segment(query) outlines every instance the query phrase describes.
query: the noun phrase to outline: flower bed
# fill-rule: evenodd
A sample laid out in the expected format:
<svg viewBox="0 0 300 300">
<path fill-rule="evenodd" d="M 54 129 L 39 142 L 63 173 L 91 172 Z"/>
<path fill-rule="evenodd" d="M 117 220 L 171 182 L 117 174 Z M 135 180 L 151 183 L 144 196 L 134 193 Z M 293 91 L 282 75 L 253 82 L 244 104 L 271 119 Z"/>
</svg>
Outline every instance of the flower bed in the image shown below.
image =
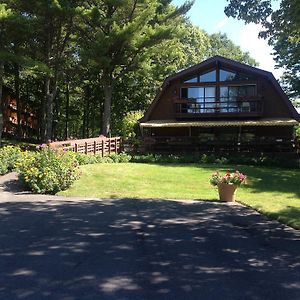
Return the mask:
<svg viewBox="0 0 300 300">
<path fill-rule="evenodd" d="M 17 165 L 17 170 L 19 174 L 19 178 L 27 188 L 37 193 L 47 193 L 54 194 L 59 191 L 67 189 L 79 176 L 78 162 L 72 153 L 56 152 L 47 148 L 37 152 L 30 152 L 26 151 L 22 153 L 22 158 Z"/>
</svg>

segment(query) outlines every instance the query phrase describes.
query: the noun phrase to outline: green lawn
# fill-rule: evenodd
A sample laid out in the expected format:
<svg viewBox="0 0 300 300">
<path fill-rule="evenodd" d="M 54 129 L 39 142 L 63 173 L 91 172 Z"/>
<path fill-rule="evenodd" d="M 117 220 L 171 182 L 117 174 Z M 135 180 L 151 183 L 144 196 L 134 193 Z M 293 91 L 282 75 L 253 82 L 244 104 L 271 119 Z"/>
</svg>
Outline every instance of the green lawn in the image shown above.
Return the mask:
<svg viewBox="0 0 300 300">
<path fill-rule="evenodd" d="M 71 188 L 66 191 L 60 193 L 60 195 L 71 196 L 97 197 L 102 198 L 154 198 L 214 200 L 218 200 L 218 191 L 209 184 L 209 178 L 211 174 L 217 170 L 224 171 L 230 170 L 235 171 L 236 169 L 248 175 L 248 183 L 237 190 L 237 201 L 252 207 L 272 217 L 280 220 L 296 228 L 300 228 L 300 171 L 260 167 L 242 166 L 228 167 L 213 165 L 201 165 L 187 164 L 183 165 L 173 164 L 166 165 L 152 164 L 140 164 L 129 163 L 125 164 L 98 164 L 82 166 L 82 176 Z"/>
</svg>

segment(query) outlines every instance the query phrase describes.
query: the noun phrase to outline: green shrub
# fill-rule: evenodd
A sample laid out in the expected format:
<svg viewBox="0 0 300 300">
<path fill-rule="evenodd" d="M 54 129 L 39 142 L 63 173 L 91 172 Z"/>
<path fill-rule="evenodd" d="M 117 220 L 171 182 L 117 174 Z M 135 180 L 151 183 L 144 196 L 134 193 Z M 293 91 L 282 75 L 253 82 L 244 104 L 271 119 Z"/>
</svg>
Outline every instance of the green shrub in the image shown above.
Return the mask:
<svg viewBox="0 0 300 300">
<path fill-rule="evenodd" d="M 98 156 L 87 154 L 81 153 L 77 153 L 70 152 L 69 156 L 70 155 L 73 155 L 70 153 L 74 153 L 73 154 L 79 165 L 93 164 L 98 163 Z"/>
<path fill-rule="evenodd" d="M 132 112 L 128 112 L 124 117 L 121 124 L 121 130 L 122 136 L 126 139 L 135 139 L 139 134 L 139 124 L 138 120 L 142 118 L 144 114 L 143 113 L 142 111 L 130 111 Z"/>
<path fill-rule="evenodd" d="M 18 163 L 18 171 L 20 180 L 31 190 L 37 193 L 47 193 L 54 194 L 59 191 L 67 189 L 79 176 L 78 163 L 75 157 L 74 153 L 66 152 L 56 152 L 48 148 L 47 148 L 37 152 L 25 152 L 22 154 L 22 158 Z"/>
<path fill-rule="evenodd" d="M 131 155 L 125 153 L 115 154 L 110 154 L 112 155 L 102 157 L 100 154 L 95 155 L 91 154 L 77 153 L 72 153 L 72 152 L 69 154 L 74 156 L 74 157 L 77 161 L 79 165 L 93 164 L 98 163 L 126 163 L 130 161 L 131 159 Z"/>
<path fill-rule="evenodd" d="M 1 175 L 5 174 L 15 169 L 15 166 L 21 157 L 21 153 L 22 153 L 21 149 L 18 147 L 10 146 L 6 146 L 0 149 L 0 175 Z"/>
<path fill-rule="evenodd" d="M 108 157 L 112 160 L 113 163 L 128 163 L 131 159 L 131 155 L 125 153 L 121 153 L 119 154 L 112 154 Z"/>
<path fill-rule="evenodd" d="M 239 165 L 237 164 L 260 166 L 272 166 L 288 168 L 300 168 L 300 160 L 296 155 L 292 155 L 288 158 L 284 155 L 273 156 L 269 156 L 262 153 L 257 155 L 248 153 L 248 154 L 237 153 L 233 154 L 225 153 L 221 155 L 213 154 L 203 154 L 196 153 L 192 154 L 184 154 L 180 155 L 168 154 L 163 155 L 161 154 L 156 154 L 134 155 L 130 161 L 137 163 L 188 163 L 211 164 L 220 164 L 218 165 L 234 164 Z"/>
</svg>

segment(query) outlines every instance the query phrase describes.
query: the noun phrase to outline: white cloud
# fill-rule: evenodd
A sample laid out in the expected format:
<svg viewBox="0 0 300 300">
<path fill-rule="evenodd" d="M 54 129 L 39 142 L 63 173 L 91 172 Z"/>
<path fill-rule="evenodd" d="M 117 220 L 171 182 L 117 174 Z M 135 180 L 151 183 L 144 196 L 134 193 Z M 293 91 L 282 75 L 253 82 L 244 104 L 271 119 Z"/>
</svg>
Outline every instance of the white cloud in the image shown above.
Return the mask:
<svg viewBox="0 0 300 300">
<path fill-rule="evenodd" d="M 217 31 L 221 30 L 222 29 L 228 24 L 229 20 L 229 19 L 230 18 L 226 17 L 220 21 L 215 25 L 214 30 Z"/>
<path fill-rule="evenodd" d="M 255 60 L 259 62 L 259 68 L 260 68 L 273 73 L 274 76 L 278 79 L 282 75 L 283 71 L 282 69 L 275 69 L 275 62 L 272 55 L 272 47 L 269 46 L 266 40 L 258 38 L 258 33 L 264 28 L 258 24 L 247 24 L 242 27 L 240 34 L 240 41 L 239 43 L 243 51 L 248 51 Z"/>
</svg>

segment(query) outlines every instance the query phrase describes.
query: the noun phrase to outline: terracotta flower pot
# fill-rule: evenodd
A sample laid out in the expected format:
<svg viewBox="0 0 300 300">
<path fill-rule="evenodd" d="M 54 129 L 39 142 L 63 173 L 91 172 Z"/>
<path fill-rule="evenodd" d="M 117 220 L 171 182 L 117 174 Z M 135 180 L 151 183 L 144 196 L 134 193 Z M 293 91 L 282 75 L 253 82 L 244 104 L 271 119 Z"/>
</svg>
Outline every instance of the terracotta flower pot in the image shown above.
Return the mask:
<svg viewBox="0 0 300 300">
<path fill-rule="evenodd" d="M 235 201 L 235 193 L 238 186 L 236 185 L 223 183 L 219 183 L 221 184 L 218 184 L 219 197 L 221 201 L 231 202 Z"/>
</svg>

